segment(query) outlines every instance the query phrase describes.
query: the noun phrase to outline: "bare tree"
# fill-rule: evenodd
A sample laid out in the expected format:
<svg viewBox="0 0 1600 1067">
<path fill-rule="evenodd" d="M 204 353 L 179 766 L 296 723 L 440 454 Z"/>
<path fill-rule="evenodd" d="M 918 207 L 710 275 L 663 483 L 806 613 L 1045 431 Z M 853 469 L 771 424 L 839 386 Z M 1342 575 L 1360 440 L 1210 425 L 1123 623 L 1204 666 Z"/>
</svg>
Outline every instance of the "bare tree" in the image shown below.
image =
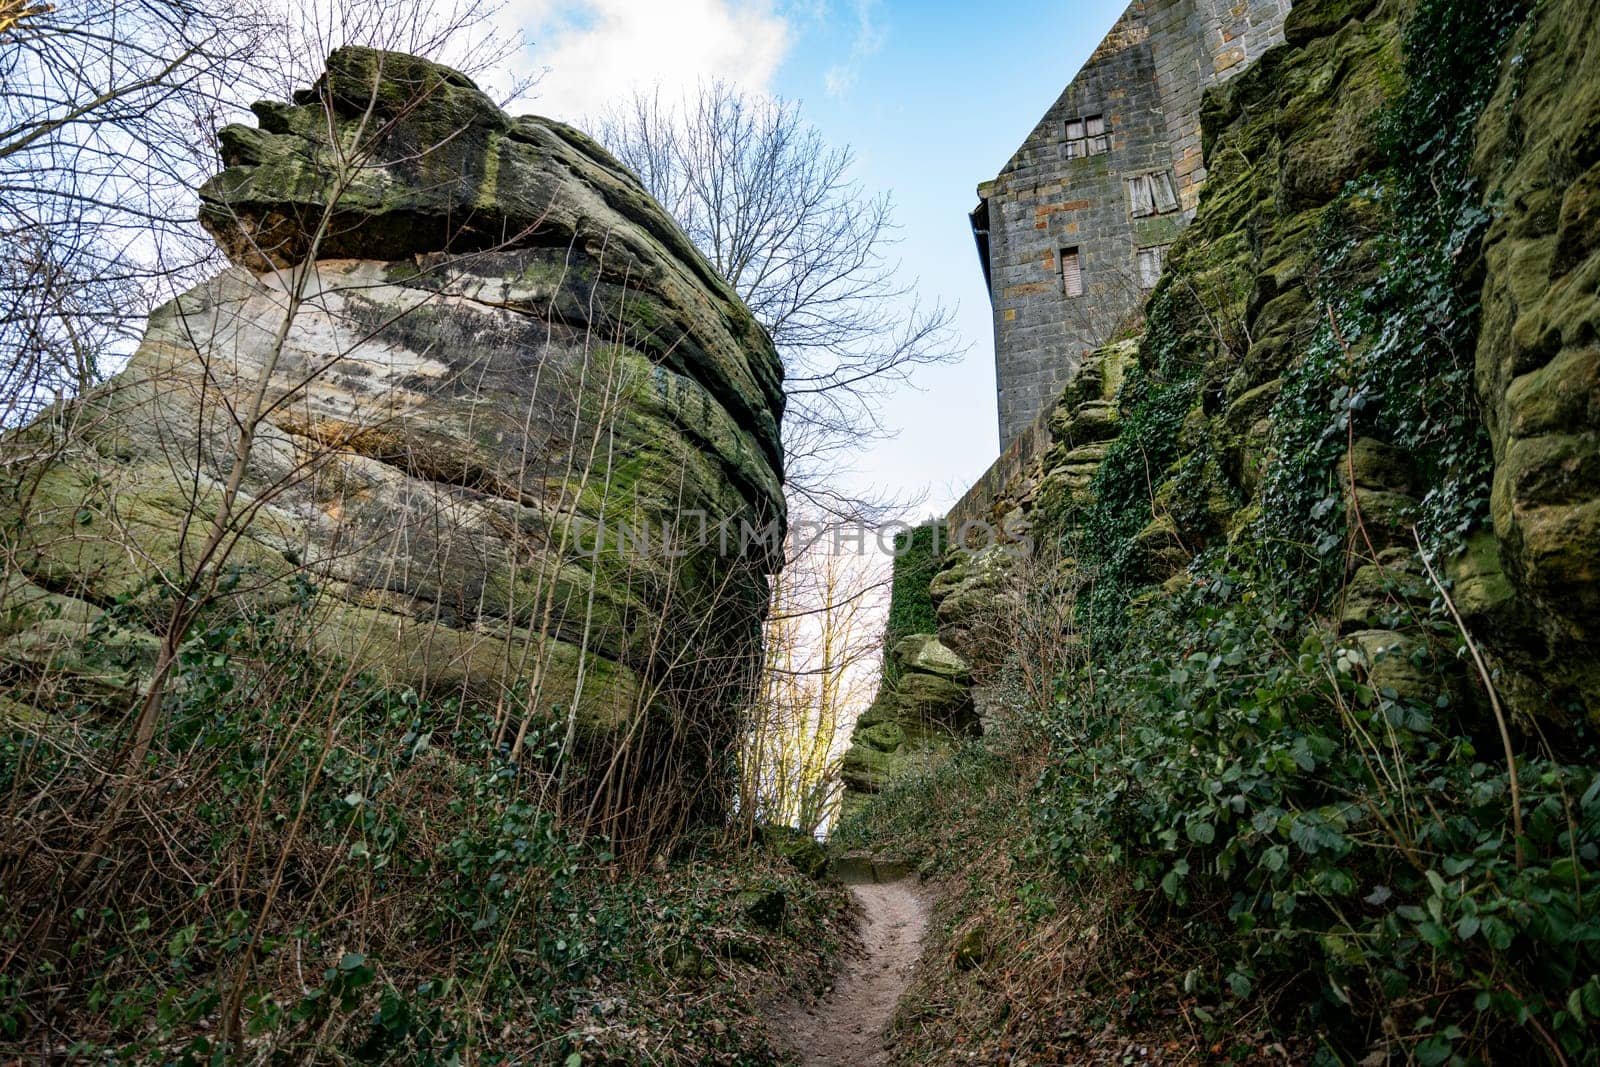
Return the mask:
<svg viewBox="0 0 1600 1067">
<path fill-rule="evenodd" d="M 77 392 L 96 379 L 108 354 L 130 341 L 153 301 L 153 283 L 160 273 L 179 273 L 210 256 L 209 244 L 194 224 L 193 190 L 212 168 L 211 140 L 229 72 L 243 66 L 259 44 L 259 19 L 242 7 L 177 0 L 90 0 L 85 4 L 25 7 L 0 28 L 0 236 L 10 252 L 0 267 L 0 344 L 8 354 L 0 419 L 14 423 L 59 393 Z"/>
<path fill-rule="evenodd" d="M 400 52 L 443 63 L 473 78 L 488 78 L 497 82 L 491 94 L 502 107 L 524 94 L 538 78 L 505 74 L 522 43 L 519 33 L 505 31 L 501 21 L 509 0 L 267 0 L 277 5 L 269 11 L 270 32 L 266 35 L 265 48 L 253 67 L 260 72 L 259 87 L 270 99 L 288 98 L 295 90 L 312 83 L 320 73 L 323 62 L 334 48 L 350 45 Z"/>
<path fill-rule="evenodd" d="M 838 478 L 853 447 L 888 435 L 876 403 L 920 366 L 950 361 L 960 354 L 950 330 L 952 312 L 942 304 L 922 304 L 890 255 L 894 241 L 893 204 L 888 193 L 870 194 L 852 175 L 854 156 L 849 147 L 832 147 L 804 120 L 795 102 L 749 95 L 723 82 L 713 82 L 681 101 L 664 101 L 659 92 L 639 94 L 600 121 L 599 138 L 636 174 L 767 327 L 785 363 L 788 406 L 784 423 L 787 477 L 798 503 L 836 515 L 861 516 L 870 503 L 841 489 Z"/>
<path fill-rule="evenodd" d="M 496 32 L 494 0 L 285 0 L 131 0 L 96 0 L 61 6 L 5 0 L 0 5 L 0 240 L 10 253 L 0 260 L 0 424 L 17 424 L 58 396 L 79 394 L 128 354 L 148 312 L 222 266 L 214 245 L 197 226 L 195 189 L 216 169 L 216 130 L 262 96 L 278 97 L 311 81 L 332 49 L 350 43 L 447 58 L 469 73 L 498 65 L 517 48 L 517 40 Z"/>
<path fill-rule="evenodd" d="M 774 577 L 765 637 L 766 662 L 757 703 L 748 718 L 742 752 L 740 811 L 747 828 L 757 821 L 792 825 L 810 834 L 827 825 L 836 814 L 842 786 L 838 771 L 856 715 L 871 700 L 878 681 L 882 618 L 889 580 L 888 569 L 880 559 L 852 552 L 852 524 L 820 521 L 803 525 L 816 533 L 793 547 L 781 575 Z"/>
</svg>

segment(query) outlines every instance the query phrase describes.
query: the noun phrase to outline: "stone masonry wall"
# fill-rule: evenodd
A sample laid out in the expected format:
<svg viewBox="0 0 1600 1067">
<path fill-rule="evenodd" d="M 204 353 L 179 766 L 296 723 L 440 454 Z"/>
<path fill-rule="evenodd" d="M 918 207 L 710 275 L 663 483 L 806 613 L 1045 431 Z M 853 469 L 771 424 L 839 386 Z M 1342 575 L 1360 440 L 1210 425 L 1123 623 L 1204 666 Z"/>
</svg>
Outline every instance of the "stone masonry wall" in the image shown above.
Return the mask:
<svg viewBox="0 0 1600 1067">
<path fill-rule="evenodd" d="M 1150 3 L 1147 20 L 1156 57 L 1156 75 L 1167 120 L 1169 145 L 1186 220 L 1194 211 L 1205 174 L 1198 125 L 1199 108 L 1205 88 L 1238 74 L 1269 48 L 1283 41 L 1283 21 L 1290 7 L 1290 0 L 1182 0 Z"/>
<path fill-rule="evenodd" d="M 1046 408 L 1031 423 L 1017 434 L 985 472 L 949 510 L 945 521 L 953 539 L 958 538 L 962 529 L 970 529 L 993 520 L 993 504 L 1002 498 L 1008 485 L 1052 445 L 1050 421 L 1054 408 Z"/>
<path fill-rule="evenodd" d="M 1002 173 L 979 191 L 988 202 L 991 293 L 994 321 L 1001 445 L 1008 446 L 1050 402 L 1111 325 L 1127 317 L 1143 297 L 1132 251 L 1137 244 L 1165 245 L 1179 232 L 1176 213 L 1136 222 L 1130 218 L 1123 176 L 1169 169 L 1170 158 L 1142 3 L 1136 3 L 1045 116 Z M 1103 114 L 1109 130 L 1109 151 L 1072 159 L 1065 158 L 1065 129 L 1069 119 Z M 1077 248 L 1083 275 L 1083 295 L 1069 297 L 1064 290 L 1060 255 L 1066 248 Z"/>
<path fill-rule="evenodd" d="M 1146 289 L 1138 264 L 1138 251 L 1170 245 L 1192 212 L 1204 172 L 1200 159 L 1198 111 L 1205 88 L 1238 72 L 1281 37 L 1286 0 L 1135 0 L 996 179 L 981 186 L 974 225 L 986 254 L 995 334 L 1000 442 L 1004 450 L 1050 405 L 1089 352 L 1105 341 L 1142 305 Z M 1175 211 L 1133 218 L 1126 178 L 1168 173 L 1181 200 Z M 1108 151 L 1068 159 L 1065 142 L 1068 121 L 1093 115 L 1103 115 L 1109 131 Z M 1082 295 L 1067 295 L 1060 257 L 1068 248 L 1077 248 L 1084 283 Z"/>
</svg>

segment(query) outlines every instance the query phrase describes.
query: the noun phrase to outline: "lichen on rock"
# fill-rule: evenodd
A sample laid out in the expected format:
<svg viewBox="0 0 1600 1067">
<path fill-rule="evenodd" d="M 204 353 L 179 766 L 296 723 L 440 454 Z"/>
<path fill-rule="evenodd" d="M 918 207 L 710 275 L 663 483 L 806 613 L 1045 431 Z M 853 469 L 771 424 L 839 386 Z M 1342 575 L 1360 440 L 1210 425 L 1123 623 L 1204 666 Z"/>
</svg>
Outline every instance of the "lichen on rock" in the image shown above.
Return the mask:
<svg viewBox="0 0 1600 1067">
<path fill-rule="evenodd" d="M 603 779 L 606 789 L 640 797 L 652 820 L 682 809 L 710 815 L 723 796 L 722 765 L 755 674 L 769 571 L 780 565 L 775 537 L 741 553 L 740 528 L 782 531 L 781 366 L 767 334 L 636 179 L 581 133 L 545 119 L 508 117 L 460 73 L 410 56 L 346 47 L 329 57 L 327 73 L 292 103 L 257 104 L 258 128 L 229 126 L 220 133 L 225 170 L 201 189 L 202 220 L 236 265 L 158 310 L 123 373 L 4 439 L 7 581 L 37 586 L 51 617 L 7 625 L 0 656 L 37 673 L 71 664 L 98 611 L 114 605 L 134 633 L 151 634 L 166 599 L 188 588 L 210 519 L 231 506 L 211 617 L 274 618 L 304 628 L 317 648 L 393 683 L 540 720 L 570 720 L 580 746 L 600 757 L 625 738 L 667 754 Z M 257 390 L 262 404 L 236 498 L 228 504 L 229 470 Z M 149 655 L 134 663 L 124 689 L 148 684 Z"/>
</svg>

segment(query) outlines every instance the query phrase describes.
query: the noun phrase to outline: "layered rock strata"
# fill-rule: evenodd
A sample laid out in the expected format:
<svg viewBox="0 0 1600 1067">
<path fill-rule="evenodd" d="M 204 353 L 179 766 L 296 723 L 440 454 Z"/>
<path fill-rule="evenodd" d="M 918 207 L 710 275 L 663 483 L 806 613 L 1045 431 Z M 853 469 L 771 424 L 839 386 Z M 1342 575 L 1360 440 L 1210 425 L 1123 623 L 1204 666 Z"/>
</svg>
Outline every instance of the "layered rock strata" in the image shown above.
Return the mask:
<svg viewBox="0 0 1600 1067">
<path fill-rule="evenodd" d="M 460 73 L 407 56 L 348 47 L 331 55 L 325 76 L 291 103 L 256 104 L 259 128 L 229 126 L 220 133 L 224 170 L 202 188 L 202 220 L 235 265 L 153 313 L 143 341 L 120 375 L 4 440 L 6 601 L 0 651 L 10 670 L 61 679 L 57 688 L 119 703 L 146 685 L 170 601 L 216 587 L 205 618 L 269 619 L 305 633 L 312 649 L 431 695 L 455 697 L 578 739 L 607 789 L 650 794 L 660 809 L 715 807 L 716 785 L 759 659 L 759 630 L 782 528 L 781 367 L 767 334 L 636 179 L 582 133 L 544 118 L 510 118 Z M 653 755 L 607 767 L 622 738 Z M 90 632 L 112 634 L 121 653 L 112 665 Z"/>
<path fill-rule="evenodd" d="M 899 640 L 890 652 L 897 668 L 893 682 L 885 681 L 872 704 L 857 720 L 842 766 L 846 812 L 897 777 L 947 753 L 958 739 L 976 734 L 977 721 L 970 691 L 969 665 L 931 634 L 914 634 Z"/>
</svg>

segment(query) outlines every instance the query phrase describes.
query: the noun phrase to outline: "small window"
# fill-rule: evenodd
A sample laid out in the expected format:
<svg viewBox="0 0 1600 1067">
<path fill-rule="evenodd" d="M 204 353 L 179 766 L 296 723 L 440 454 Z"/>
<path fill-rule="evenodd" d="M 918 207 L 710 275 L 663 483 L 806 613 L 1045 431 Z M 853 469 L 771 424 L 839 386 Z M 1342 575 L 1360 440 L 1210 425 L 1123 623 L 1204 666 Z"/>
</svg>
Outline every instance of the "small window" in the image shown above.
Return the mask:
<svg viewBox="0 0 1600 1067">
<path fill-rule="evenodd" d="M 1109 131 L 1102 115 L 1091 115 L 1067 120 L 1065 127 L 1065 158 L 1072 159 L 1102 153 L 1109 149 Z"/>
<path fill-rule="evenodd" d="M 1062 249 L 1060 256 L 1063 290 L 1065 295 L 1069 297 L 1083 296 L 1084 289 L 1079 249 L 1076 247 Z"/>
<path fill-rule="evenodd" d="M 1179 203 L 1170 172 L 1163 171 L 1129 178 L 1127 184 L 1130 212 L 1133 217 L 1144 217 L 1169 213 L 1177 210 Z"/>
<path fill-rule="evenodd" d="M 1096 115 L 1085 119 L 1085 132 L 1089 142 L 1089 154 L 1095 154 L 1107 151 L 1109 146 L 1106 124 L 1102 116 Z"/>
<path fill-rule="evenodd" d="M 1162 245 L 1137 250 L 1137 263 L 1141 287 L 1148 289 L 1154 287 L 1161 276 L 1167 251 L 1170 246 Z"/>
</svg>

